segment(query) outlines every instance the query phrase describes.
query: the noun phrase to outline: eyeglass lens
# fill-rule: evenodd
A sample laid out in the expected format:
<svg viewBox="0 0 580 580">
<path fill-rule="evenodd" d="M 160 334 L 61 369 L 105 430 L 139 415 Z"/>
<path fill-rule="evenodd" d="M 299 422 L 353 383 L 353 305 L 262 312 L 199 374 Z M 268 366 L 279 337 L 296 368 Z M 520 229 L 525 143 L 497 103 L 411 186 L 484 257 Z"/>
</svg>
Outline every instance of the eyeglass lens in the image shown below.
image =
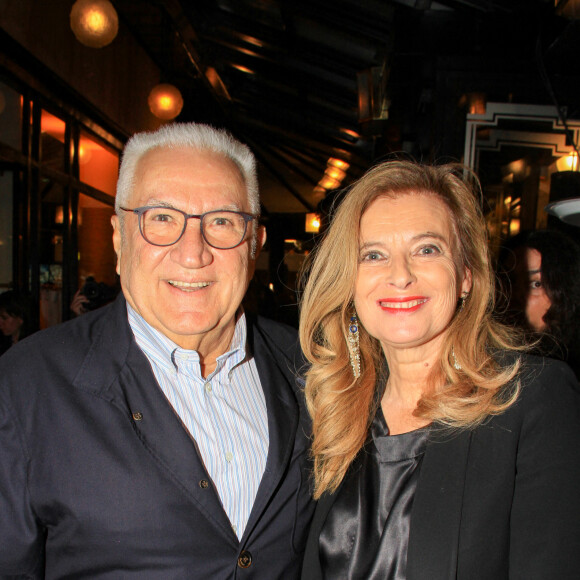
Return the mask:
<svg viewBox="0 0 580 580">
<path fill-rule="evenodd" d="M 234 211 L 210 211 L 201 217 L 201 227 L 204 238 L 208 244 L 219 249 L 227 249 L 235 247 L 242 242 L 246 232 L 246 221 L 243 216 Z M 175 244 L 182 235 L 186 226 L 186 215 L 178 210 L 167 208 L 150 208 L 141 214 L 141 228 L 144 238 L 151 244 L 163 246 Z"/>
</svg>

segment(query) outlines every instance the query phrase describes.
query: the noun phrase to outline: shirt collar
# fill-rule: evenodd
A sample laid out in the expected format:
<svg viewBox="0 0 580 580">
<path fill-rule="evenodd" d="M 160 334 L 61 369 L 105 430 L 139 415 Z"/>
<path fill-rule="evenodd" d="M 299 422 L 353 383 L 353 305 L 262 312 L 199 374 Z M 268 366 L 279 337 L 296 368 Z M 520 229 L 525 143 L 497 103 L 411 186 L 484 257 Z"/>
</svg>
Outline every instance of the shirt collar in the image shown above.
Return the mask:
<svg viewBox="0 0 580 580">
<path fill-rule="evenodd" d="M 194 350 L 183 349 L 176 344 L 162 333 L 153 327 L 127 303 L 128 321 L 138 345 L 148 357 L 158 365 L 174 372 L 176 371 L 175 354 L 188 356 L 199 361 L 199 354 Z M 213 374 L 225 366 L 228 372 L 245 359 L 246 355 L 246 348 L 247 328 L 245 314 L 240 306 L 237 315 L 237 319 L 230 347 L 228 351 L 217 357 L 216 362 L 216 370 Z"/>
</svg>

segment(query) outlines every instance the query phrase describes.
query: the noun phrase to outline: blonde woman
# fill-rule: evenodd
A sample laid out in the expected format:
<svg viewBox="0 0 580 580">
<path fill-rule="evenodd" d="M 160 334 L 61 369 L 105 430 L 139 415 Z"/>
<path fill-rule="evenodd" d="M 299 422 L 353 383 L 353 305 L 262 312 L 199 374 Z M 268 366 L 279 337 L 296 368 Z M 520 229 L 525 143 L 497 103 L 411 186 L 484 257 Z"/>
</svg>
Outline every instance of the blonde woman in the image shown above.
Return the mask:
<svg viewBox="0 0 580 580">
<path fill-rule="evenodd" d="M 513 332 L 497 323 L 492 316 L 494 286 L 484 222 L 476 197 L 457 166 L 433 167 L 400 161 L 383 163 L 370 171 L 346 194 L 310 266 L 301 311 L 301 344 L 311 365 L 306 384 L 306 398 L 312 418 L 315 496 L 319 501 L 308 541 L 303 579 L 383 579 L 434 580 L 452 578 L 475 580 L 578 578 L 580 567 L 580 411 L 573 374 L 565 364 L 526 355 Z"/>
</svg>

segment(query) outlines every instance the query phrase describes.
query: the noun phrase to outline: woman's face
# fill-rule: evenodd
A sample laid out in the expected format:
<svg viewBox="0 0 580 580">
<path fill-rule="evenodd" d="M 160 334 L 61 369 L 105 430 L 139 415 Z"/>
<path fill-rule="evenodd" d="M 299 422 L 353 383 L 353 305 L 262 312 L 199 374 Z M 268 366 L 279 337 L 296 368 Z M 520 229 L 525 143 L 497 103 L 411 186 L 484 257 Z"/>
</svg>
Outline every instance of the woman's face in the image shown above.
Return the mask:
<svg viewBox="0 0 580 580">
<path fill-rule="evenodd" d="M 444 334 L 456 310 L 458 297 L 471 289 L 471 274 L 467 271 L 458 276 L 454 253 L 454 234 L 449 210 L 437 196 L 411 193 L 392 199 L 379 197 L 369 207 L 361 218 L 359 261 L 354 296 L 355 307 L 361 323 L 371 335 L 380 341 L 387 357 L 393 349 L 438 349 Z"/>
<path fill-rule="evenodd" d="M 9 314 L 4 310 L 0 310 L 0 331 L 6 336 L 10 336 L 17 339 L 21 325 L 22 326 L 23 322 L 22 318 L 13 316 Z"/>
<path fill-rule="evenodd" d="M 529 324 L 535 331 L 540 332 L 546 329 L 546 325 L 543 319 L 551 305 L 551 301 L 546 292 L 542 283 L 541 266 L 542 256 L 538 250 L 526 247 L 524 257 L 525 272 L 523 274 L 525 282 L 527 282 L 527 289 L 525 303 L 525 312 L 526 318 Z"/>
</svg>

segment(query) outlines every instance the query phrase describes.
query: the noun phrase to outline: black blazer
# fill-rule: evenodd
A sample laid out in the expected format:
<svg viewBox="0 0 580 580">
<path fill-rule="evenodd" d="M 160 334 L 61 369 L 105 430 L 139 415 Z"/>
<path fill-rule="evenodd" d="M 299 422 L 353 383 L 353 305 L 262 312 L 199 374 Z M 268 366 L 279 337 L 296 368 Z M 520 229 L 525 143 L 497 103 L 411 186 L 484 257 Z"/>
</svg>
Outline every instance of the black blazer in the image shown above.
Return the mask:
<svg viewBox="0 0 580 580">
<path fill-rule="evenodd" d="M 521 376 L 523 388 L 519 400 L 503 414 L 492 418 L 480 427 L 453 435 L 440 432 L 434 436 L 426 448 L 412 510 L 407 565 L 407 580 L 515 580 L 559 580 L 580 578 L 580 413 L 576 379 L 565 364 L 525 355 Z M 318 503 L 308 541 L 302 576 L 304 580 L 318 580 L 322 578 L 318 549 L 319 534 L 335 497 L 327 494 Z"/>
<path fill-rule="evenodd" d="M 13 347 L 0 361 L 0 577 L 19 575 L 23 578 L 160 579 L 298 578 L 306 536 L 314 505 L 310 498 L 308 451 L 309 422 L 300 394 L 296 374 L 301 361 L 294 329 L 266 320 L 248 321 L 248 336 L 266 398 L 270 442 L 266 467 L 243 538 L 238 541 L 210 481 L 191 439 L 155 381 L 149 362 L 136 344 L 127 321 L 125 301 L 121 296 L 115 304 L 35 335 Z"/>
</svg>

